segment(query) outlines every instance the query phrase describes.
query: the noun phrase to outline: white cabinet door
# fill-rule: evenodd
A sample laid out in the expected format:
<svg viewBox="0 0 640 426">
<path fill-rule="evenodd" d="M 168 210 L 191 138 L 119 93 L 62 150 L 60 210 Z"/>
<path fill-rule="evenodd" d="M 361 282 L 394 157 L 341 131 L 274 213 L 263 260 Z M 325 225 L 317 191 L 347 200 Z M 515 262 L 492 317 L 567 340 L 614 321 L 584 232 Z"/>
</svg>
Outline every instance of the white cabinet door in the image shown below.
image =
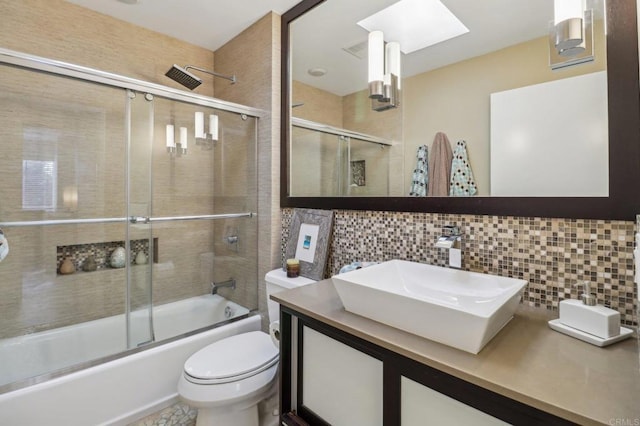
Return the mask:
<svg viewBox="0 0 640 426">
<path fill-rule="evenodd" d="M 383 365 L 381 361 L 330 338 L 308 327 L 303 327 L 303 384 L 303 404 L 333 426 L 351 426 L 355 425 L 382 426 L 383 410 Z"/>
<path fill-rule="evenodd" d="M 401 377 L 401 410 L 402 426 L 455 425 L 472 425 L 477 426 L 500 425 L 507 425 L 507 423 L 440 393 L 407 378 Z"/>
</svg>

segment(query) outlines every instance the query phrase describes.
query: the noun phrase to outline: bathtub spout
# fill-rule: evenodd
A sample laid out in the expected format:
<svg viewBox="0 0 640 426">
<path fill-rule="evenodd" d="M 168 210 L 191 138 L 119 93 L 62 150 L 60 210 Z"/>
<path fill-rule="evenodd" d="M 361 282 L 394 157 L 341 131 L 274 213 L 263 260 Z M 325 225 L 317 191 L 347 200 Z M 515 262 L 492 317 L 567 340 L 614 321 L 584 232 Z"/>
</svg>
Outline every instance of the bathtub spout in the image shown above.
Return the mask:
<svg viewBox="0 0 640 426">
<path fill-rule="evenodd" d="M 212 290 L 211 294 L 213 295 L 217 294 L 218 290 L 221 288 L 230 288 L 235 290 L 236 286 L 236 282 L 235 279 L 231 278 L 229 280 L 222 282 L 215 283 L 217 282 L 215 282 L 211 283 Z"/>
</svg>

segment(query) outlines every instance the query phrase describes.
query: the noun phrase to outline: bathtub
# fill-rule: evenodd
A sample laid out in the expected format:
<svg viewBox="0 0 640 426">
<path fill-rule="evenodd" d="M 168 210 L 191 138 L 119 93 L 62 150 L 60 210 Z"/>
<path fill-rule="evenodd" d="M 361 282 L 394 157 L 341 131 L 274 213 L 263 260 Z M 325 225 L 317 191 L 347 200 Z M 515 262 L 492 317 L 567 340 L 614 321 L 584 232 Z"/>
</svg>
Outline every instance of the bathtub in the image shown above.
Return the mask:
<svg viewBox="0 0 640 426">
<path fill-rule="evenodd" d="M 177 401 L 177 383 L 185 361 L 192 353 L 213 342 L 232 335 L 261 329 L 261 321 L 259 315 L 252 315 L 220 326 L 103 363 L 30 386 L 0 394 L 0 424 L 17 425 L 124 425 L 161 409 Z M 123 333 L 126 322 L 124 315 L 121 315 L 0 341 L 0 375 L 3 384 L 24 378 L 110 355 L 126 349 Z M 247 315 L 248 310 L 217 295 L 204 295 L 155 307 L 153 316 L 156 341 L 182 335 L 192 330 Z M 131 319 L 135 334 L 136 324 L 142 324 L 141 312 L 133 312 Z"/>
</svg>

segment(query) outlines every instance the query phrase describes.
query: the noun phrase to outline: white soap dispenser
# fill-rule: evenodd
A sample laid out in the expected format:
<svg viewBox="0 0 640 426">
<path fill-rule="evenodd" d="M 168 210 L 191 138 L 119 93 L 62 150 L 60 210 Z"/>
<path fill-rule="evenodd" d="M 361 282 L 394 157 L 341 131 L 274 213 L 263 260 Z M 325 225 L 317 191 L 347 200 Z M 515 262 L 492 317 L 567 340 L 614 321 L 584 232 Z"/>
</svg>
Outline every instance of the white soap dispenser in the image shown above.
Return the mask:
<svg viewBox="0 0 640 426">
<path fill-rule="evenodd" d="M 619 312 L 596 303 L 596 298 L 591 292 L 590 283 L 586 282 L 582 284 L 584 291 L 580 300 L 571 299 L 563 300 L 559 303 L 559 319 L 549 321 L 550 328 L 599 346 L 605 346 L 630 336 L 634 331 L 620 326 L 620 316 Z"/>
<path fill-rule="evenodd" d="M 590 283 L 584 282 L 584 291 L 581 297 L 581 301 L 572 299 L 568 300 L 564 300 L 560 302 L 560 320 L 563 324 L 604 339 L 616 336 L 620 333 L 620 313 L 601 305 L 597 305 L 595 296 L 591 292 Z"/>
</svg>

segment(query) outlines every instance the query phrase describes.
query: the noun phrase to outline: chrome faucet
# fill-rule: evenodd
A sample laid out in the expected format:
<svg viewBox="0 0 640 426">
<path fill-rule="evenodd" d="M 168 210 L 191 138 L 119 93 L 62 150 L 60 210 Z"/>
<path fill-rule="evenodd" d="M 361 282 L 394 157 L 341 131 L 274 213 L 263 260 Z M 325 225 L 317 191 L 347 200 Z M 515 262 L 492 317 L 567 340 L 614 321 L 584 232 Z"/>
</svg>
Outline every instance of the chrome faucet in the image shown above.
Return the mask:
<svg viewBox="0 0 640 426">
<path fill-rule="evenodd" d="M 212 291 L 211 289 L 211 294 L 213 295 L 217 294 L 218 290 L 221 288 L 230 288 L 234 290 L 235 290 L 236 286 L 236 282 L 235 279 L 231 278 L 229 280 L 221 282 L 215 283 L 217 282 L 212 282 L 211 285 Z"/>
<path fill-rule="evenodd" d="M 451 267 L 460 269 L 462 266 L 462 234 L 460 228 L 456 226 L 449 225 L 443 227 L 443 235 L 439 237 L 435 245 L 436 247 L 448 249 L 449 251 L 449 266 Z"/>
</svg>

